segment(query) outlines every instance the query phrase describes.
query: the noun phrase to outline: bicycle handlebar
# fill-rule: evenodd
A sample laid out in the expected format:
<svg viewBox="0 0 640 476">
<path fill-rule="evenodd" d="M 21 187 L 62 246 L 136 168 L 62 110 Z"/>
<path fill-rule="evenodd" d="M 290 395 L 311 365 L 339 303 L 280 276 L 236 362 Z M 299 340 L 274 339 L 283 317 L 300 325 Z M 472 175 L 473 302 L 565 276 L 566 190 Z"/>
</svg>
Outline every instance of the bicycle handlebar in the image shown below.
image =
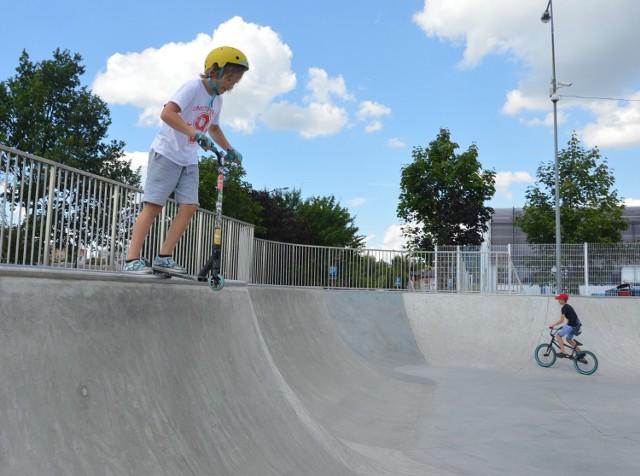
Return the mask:
<svg viewBox="0 0 640 476">
<path fill-rule="evenodd" d="M 559 331 L 559 330 L 563 328 L 565 326 L 560 326 L 559 328 L 551 327 L 551 326 L 549 327 L 550 331 L 550 335 L 552 336 L 556 335 Z"/>
</svg>

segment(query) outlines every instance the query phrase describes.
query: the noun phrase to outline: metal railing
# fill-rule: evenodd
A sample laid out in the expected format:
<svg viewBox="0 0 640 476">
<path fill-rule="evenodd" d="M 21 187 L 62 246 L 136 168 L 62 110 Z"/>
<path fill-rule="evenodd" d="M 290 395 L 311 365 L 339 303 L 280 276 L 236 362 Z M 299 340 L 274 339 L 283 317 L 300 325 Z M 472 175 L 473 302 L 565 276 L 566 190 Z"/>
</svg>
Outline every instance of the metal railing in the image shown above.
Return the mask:
<svg viewBox="0 0 640 476">
<path fill-rule="evenodd" d="M 438 246 L 434 252 L 419 252 L 321 247 L 283 243 L 254 239 L 254 225 L 223 217 L 222 272 L 226 279 L 242 280 L 257 284 L 318 287 L 477 293 L 523 293 L 534 294 L 555 293 L 555 245 L 521 245 L 468 247 Z M 115 271 L 120 270 L 129 244 L 132 226 L 142 206 L 142 190 L 72 168 L 0 145 L 0 263 L 65 267 Z M 607 295 L 621 282 L 640 282 L 640 243 L 561 245 L 564 290 L 573 294 Z M 213 251 L 214 213 L 199 208 L 174 252 L 174 257 L 192 273 L 197 273 Z M 153 225 L 143 247 L 143 256 L 153 257 L 163 242 L 172 219 L 177 211 L 177 204 L 171 199 Z"/>
<path fill-rule="evenodd" d="M 0 227 L 1 263 L 117 271 L 121 269 L 128 247 L 133 224 L 142 207 L 142 190 L 91 174 L 4 146 L 0 146 Z M 227 279 L 248 280 L 250 269 L 248 258 L 251 254 L 254 226 L 223 216 L 223 242 L 232 246 L 223 246 L 221 270 Z M 199 208 L 175 250 L 175 257 L 192 273 L 197 273 L 213 251 L 214 213 Z M 143 256 L 152 258 L 163 242 L 172 218 L 177 212 L 177 202 L 170 200 L 153 225 L 143 247 Z"/>
<path fill-rule="evenodd" d="M 289 244 L 255 239 L 255 246 L 251 282 L 265 285 L 312 286 L 330 288 L 346 288 L 423 291 L 432 292 L 524 293 L 510 258 L 507 251 L 468 250 L 458 247 L 451 249 L 437 249 L 433 252 L 419 252 L 325 247 Z"/>
<path fill-rule="evenodd" d="M 590 295 L 599 295 L 614 294 L 613 288 L 622 283 L 640 283 L 640 242 L 634 243 L 598 244 L 561 244 L 561 267 L 563 290 L 571 294 Z M 505 247 L 511 255 L 514 266 L 527 294 L 555 293 L 555 275 L 556 271 L 555 252 L 555 245 L 512 245 Z"/>
</svg>

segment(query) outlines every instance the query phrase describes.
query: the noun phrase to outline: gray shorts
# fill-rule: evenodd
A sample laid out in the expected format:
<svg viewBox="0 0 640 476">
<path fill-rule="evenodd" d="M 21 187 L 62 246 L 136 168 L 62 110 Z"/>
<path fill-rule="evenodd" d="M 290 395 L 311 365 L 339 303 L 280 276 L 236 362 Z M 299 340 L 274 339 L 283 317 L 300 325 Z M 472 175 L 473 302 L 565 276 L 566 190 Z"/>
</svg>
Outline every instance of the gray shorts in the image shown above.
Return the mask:
<svg viewBox="0 0 640 476">
<path fill-rule="evenodd" d="M 193 204 L 198 205 L 199 172 L 197 164 L 186 166 L 181 166 L 171 161 L 165 157 L 157 153 L 152 149 L 149 154 L 148 166 L 146 182 L 144 189 L 143 201 L 159 205 L 164 206 L 171 194 L 175 192 L 175 199 L 180 204 Z"/>
</svg>

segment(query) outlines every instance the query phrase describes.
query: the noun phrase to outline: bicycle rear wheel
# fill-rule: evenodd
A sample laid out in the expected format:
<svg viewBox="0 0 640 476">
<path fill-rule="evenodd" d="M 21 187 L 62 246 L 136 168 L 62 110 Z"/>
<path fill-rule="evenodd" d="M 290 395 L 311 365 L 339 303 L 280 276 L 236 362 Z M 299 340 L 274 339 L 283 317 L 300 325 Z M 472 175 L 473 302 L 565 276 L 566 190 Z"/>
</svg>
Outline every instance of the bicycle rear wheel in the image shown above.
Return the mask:
<svg viewBox="0 0 640 476">
<path fill-rule="evenodd" d="M 598 366 L 598 361 L 594 353 L 587 351 L 579 352 L 574 360 L 574 366 L 578 372 L 584 375 L 591 375 L 597 370 Z"/>
<path fill-rule="evenodd" d="M 553 365 L 557 359 L 556 352 L 552 345 L 548 344 L 540 344 L 535 350 L 534 354 L 536 361 L 540 366 L 545 367 L 549 367 Z"/>
</svg>

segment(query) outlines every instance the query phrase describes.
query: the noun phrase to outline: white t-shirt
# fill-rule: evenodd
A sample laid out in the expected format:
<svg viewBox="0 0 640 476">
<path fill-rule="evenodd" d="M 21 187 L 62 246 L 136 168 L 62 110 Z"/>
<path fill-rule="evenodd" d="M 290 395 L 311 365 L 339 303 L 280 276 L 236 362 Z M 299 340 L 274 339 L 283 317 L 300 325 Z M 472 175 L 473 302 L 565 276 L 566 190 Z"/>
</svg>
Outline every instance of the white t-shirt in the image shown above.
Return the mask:
<svg viewBox="0 0 640 476">
<path fill-rule="evenodd" d="M 181 110 L 180 114 L 186 123 L 195 128 L 206 133 L 211 124 L 218 124 L 223 101 L 220 95 L 215 97 L 213 104 L 210 108 L 211 96 L 200 79 L 194 79 L 183 84 L 169 100 L 179 106 Z M 194 139 L 174 129 L 163 122 L 160 130 L 151 145 L 153 150 L 175 163 L 182 166 L 193 165 L 198 163 L 199 146 Z"/>
</svg>

